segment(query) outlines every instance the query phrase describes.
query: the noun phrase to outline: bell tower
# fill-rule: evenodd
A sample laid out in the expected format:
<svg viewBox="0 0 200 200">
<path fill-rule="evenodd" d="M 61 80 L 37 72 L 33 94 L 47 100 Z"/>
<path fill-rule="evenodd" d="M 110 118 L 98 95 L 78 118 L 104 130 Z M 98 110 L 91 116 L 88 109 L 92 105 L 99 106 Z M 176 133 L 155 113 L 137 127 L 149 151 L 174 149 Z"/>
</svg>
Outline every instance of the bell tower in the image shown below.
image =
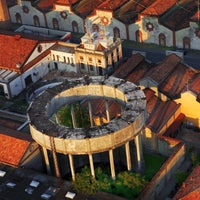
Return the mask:
<svg viewBox="0 0 200 200">
<path fill-rule="evenodd" d="M 7 3 L 7 0 L 0 0 L 0 23 L 5 22 L 9 22 L 10 21 L 10 17 Z"/>
</svg>

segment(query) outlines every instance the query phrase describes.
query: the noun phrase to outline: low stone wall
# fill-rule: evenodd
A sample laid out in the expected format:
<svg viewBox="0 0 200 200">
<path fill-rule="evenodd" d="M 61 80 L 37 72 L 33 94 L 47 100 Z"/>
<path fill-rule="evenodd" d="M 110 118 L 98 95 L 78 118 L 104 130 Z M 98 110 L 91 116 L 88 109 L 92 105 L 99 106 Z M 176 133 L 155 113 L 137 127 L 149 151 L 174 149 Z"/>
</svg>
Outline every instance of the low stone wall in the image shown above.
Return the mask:
<svg viewBox="0 0 200 200">
<path fill-rule="evenodd" d="M 185 157 L 185 146 L 183 143 L 179 142 L 176 146 L 176 147 L 173 153 L 163 165 L 153 178 L 145 188 L 142 192 L 139 197 L 140 200 L 155 200 L 160 199 L 159 196 L 160 192 L 164 190 L 170 179 L 174 174 L 177 169 L 179 168 Z M 173 142 L 174 141 L 171 141 L 171 145 Z M 170 146 L 170 142 L 169 140 L 169 144 Z"/>
</svg>

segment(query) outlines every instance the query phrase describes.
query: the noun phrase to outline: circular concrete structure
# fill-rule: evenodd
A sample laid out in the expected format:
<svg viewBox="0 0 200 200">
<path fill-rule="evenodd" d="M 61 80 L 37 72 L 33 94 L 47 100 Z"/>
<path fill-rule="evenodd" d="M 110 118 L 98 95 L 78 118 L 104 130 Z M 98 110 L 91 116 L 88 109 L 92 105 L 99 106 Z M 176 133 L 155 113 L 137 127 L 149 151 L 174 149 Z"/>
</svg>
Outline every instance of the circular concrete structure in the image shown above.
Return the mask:
<svg viewBox="0 0 200 200">
<path fill-rule="evenodd" d="M 66 154 L 76 155 L 91 154 L 101 152 L 108 151 L 124 144 L 129 141 L 133 140 L 140 132 L 143 129 L 145 121 L 146 99 L 143 91 L 134 84 L 114 77 L 105 78 L 101 76 L 95 77 L 85 77 L 68 80 L 62 84 L 48 89 L 37 97 L 31 104 L 28 110 L 28 115 L 30 123 L 30 129 L 33 139 L 39 144 L 47 149 L 52 150 L 51 138 L 54 138 L 54 150 L 59 153 Z M 63 106 L 75 102 L 85 99 L 98 98 L 108 98 L 119 102 L 122 106 L 121 116 L 113 119 L 108 123 L 101 126 L 97 126 L 86 129 L 84 128 L 70 128 L 56 124 L 50 120 L 51 116 Z"/>
</svg>

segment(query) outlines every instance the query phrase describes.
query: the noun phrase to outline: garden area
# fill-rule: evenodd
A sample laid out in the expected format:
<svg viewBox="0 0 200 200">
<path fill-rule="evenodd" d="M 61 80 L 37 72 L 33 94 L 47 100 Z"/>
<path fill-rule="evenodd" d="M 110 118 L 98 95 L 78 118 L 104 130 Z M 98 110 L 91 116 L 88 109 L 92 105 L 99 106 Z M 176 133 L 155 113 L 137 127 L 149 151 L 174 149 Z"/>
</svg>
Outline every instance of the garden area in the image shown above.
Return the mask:
<svg viewBox="0 0 200 200">
<path fill-rule="evenodd" d="M 160 155 L 156 155 L 147 153 L 144 153 L 145 165 L 145 170 L 143 174 L 131 171 L 124 171 L 118 172 L 116 176 L 116 180 L 112 180 L 110 175 L 110 171 L 109 167 L 99 166 L 95 169 L 95 178 L 91 177 L 90 167 L 86 166 L 78 173 L 76 175 L 76 179 L 73 183 L 74 188 L 76 192 L 87 194 L 94 194 L 99 191 L 102 191 L 114 194 L 123 197 L 127 199 L 137 199 L 139 195 L 146 185 L 152 178 L 160 168 L 167 158 Z"/>
</svg>

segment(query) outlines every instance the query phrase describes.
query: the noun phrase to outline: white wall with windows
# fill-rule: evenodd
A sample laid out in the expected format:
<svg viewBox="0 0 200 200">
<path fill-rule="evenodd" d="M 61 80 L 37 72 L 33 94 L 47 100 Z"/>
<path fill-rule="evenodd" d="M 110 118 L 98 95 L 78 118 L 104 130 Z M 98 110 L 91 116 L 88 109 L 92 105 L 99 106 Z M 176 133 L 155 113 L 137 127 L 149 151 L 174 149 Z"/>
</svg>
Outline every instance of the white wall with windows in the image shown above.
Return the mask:
<svg viewBox="0 0 200 200">
<path fill-rule="evenodd" d="M 30 1 L 22 1 L 22 5 L 16 5 L 9 8 L 10 18 L 11 18 L 11 22 L 21 24 L 25 24 L 29 25 L 36 26 L 46 27 L 45 18 L 44 14 L 40 11 L 34 7 L 32 6 Z"/>
</svg>

